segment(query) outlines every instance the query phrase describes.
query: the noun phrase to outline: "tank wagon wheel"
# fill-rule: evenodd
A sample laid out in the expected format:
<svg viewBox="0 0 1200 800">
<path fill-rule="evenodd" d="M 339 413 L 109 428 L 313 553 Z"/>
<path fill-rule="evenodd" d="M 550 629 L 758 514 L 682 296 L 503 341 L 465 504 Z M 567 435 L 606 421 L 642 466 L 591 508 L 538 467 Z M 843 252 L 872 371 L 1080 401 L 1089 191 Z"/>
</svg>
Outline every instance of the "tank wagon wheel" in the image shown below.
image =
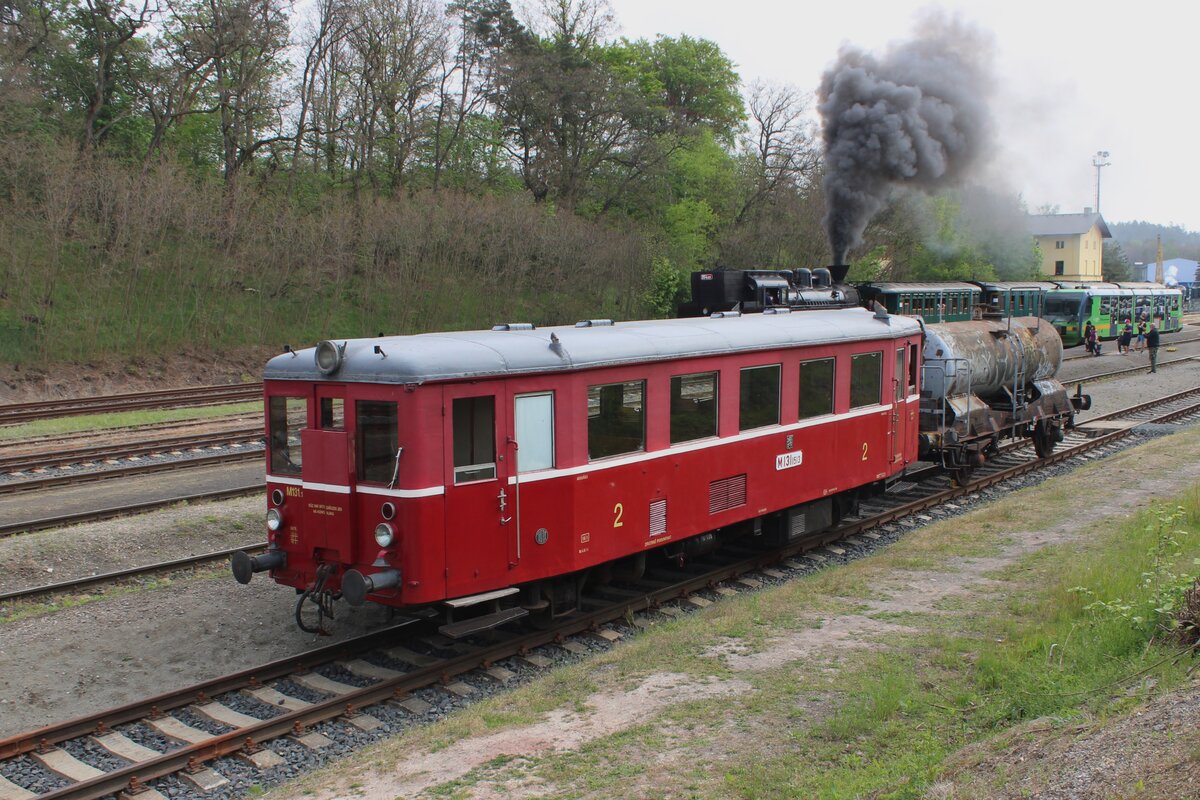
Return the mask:
<svg viewBox="0 0 1200 800">
<path fill-rule="evenodd" d="M 1041 458 L 1045 458 L 1052 454 L 1058 441 L 1055 429 L 1051 424 L 1041 421 L 1036 423 L 1032 438 L 1036 454 Z"/>
<path fill-rule="evenodd" d="M 963 487 L 970 483 L 975 467 L 971 466 L 962 466 L 964 467 L 953 468 L 950 473 L 953 480 L 958 486 Z"/>
</svg>

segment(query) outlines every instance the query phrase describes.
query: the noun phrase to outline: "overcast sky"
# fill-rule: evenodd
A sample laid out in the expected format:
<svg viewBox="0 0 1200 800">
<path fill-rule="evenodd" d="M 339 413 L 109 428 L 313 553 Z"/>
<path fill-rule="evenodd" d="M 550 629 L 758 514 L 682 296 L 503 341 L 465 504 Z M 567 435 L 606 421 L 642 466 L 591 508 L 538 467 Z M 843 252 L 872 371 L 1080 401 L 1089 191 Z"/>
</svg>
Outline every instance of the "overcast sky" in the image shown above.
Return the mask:
<svg viewBox="0 0 1200 800">
<path fill-rule="evenodd" d="M 1031 210 L 1050 203 L 1066 214 L 1095 205 L 1096 173 L 1092 160 L 1098 151 L 1108 151 L 1110 166 L 1102 168 L 1100 209 L 1108 222 L 1143 220 L 1200 230 L 1200 153 L 1189 149 L 1200 137 L 1200 7 L 1190 0 L 1146 0 L 1112 5 L 1056 0 L 1019 0 L 927 3 L 914 0 L 834 0 L 825 4 L 769 0 L 610 0 L 622 35 L 633 39 L 684 34 L 714 40 L 734 62 L 743 82 L 760 80 L 790 84 L 812 93 L 843 43 L 878 52 L 911 34 L 918 10 L 937 6 L 992 34 L 997 94 L 992 107 L 998 133 L 991 173 L 1023 196 Z"/>
</svg>

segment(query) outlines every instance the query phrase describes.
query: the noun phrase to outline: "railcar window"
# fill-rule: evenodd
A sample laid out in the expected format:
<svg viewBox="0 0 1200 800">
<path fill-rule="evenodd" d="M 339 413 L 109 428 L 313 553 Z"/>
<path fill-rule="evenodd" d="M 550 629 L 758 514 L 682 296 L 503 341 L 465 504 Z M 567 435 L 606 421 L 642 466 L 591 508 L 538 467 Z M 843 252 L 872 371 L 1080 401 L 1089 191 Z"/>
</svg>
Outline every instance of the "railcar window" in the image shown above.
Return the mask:
<svg viewBox="0 0 1200 800">
<path fill-rule="evenodd" d="M 518 471 L 522 473 L 553 468 L 555 464 L 554 457 L 554 395 L 551 391 L 514 397 L 514 428 L 518 447 L 516 454 Z"/>
<path fill-rule="evenodd" d="M 781 364 L 746 368 L 741 370 L 739 424 L 739 430 L 743 431 L 779 423 L 780 373 Z"/>
<path fill-rule="evenodd" d="M 456 398 L 453 402 L 453 432 L 454 476 L 455 484 L 496 478 L 495 451 L 495 399 L 491 396 L 466 398 Z"/>
<path fill-rule="evenodd" d="M 710 437 L 717 435 L 717 396 L 718 372 L 709 372 L 671 377 L 670 386 L 670 443 L 675 444 Z"/>
<path fill-rule="evenodd" d="M 917 394 L 917 390 L 918 360 L 920 352 L 920 347 L 910 344 L 909 349 L 908 393 L 909 395 L 913 395 Z"/>
<path fill-rule="evenodd" d="M 359 460 L 357 467 L 359 480 L 363 481 L 390 484 L 394 482 L 397 466 L 398 412 L 396 403 L 383 401 L 356 401 L 355 407 L 356 413 L 357 448 Z"/>
<path fill-rule="evenodd" d="M 270 453 L 271 470 L 272 474 L 300 474 L 302 470 L 302 460 L 300 432 L 307 426 L 307 403 L 305 398 L 273 396 L 269 400 Z"/>
<path fill-rule="evenodd" d="M 882 352 L 867 353 L 851 355 L 851 384 L 850 407 L 854 408 L 879 404 L 881 396 L 881 384 Z"/>
<path fill-rule="evenodd" d="M 834 413 L 835 359 L 827 358 L 800 362 L 799 418 L 804 419 Z"/>
<path fill-rule="evenodd" d="M 644 407 L 645 381 L 637 381 L 602 385 L 588 386 L 588 452 L 590 460 L 645 450 L 645 411 Z"/>
<path fill-rule="evenodd" d="M 1045 304 L 1045 313 L 1049 315 L 1066 316 L 1073 317 L 1079 314 L 1080 308 L 1080 299 L 1077 297 L 1048 297 Z"/>
<path fill-rule="evenodd" d="M 902 400 L 904 396 L 905 382 L 904 378 L 905 360 L 905 352 L 903 347 L 896 349 L 895 370 L 895 374 L 893 382 L 894 390 L 894 399 L 897 403 Z"/>
<path fill-rule="evenodd" d="M 320 416 L 319 421 L 321 429 L 330 430 L 344 430 L 344 402 L 343 398 L 323 397 L 320 401 Z"/>
</svg>

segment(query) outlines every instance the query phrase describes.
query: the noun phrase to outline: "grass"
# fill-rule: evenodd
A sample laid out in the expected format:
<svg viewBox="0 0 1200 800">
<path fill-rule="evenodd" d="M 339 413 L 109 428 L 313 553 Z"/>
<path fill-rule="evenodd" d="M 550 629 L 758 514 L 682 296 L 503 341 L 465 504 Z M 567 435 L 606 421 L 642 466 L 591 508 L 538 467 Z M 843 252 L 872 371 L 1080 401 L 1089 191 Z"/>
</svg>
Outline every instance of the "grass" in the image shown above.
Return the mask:
<svg viewBox="0 0 1200 800">
<path fill-rule="evenodd" d="M 709 698 L 685 689 L 644 720 L 562 750 L 539 750 L 483 764 L 428 791 L 436 797 L 470 797 L 474 786 L 531 785 L 548 797 L 608 796 L 726 798 L 918 798 L 947 776 L 962 748 L 1003 742 L 1007 732 L 1027 730 L 1031 720 L 1048 730 L 1086 720 L 1098 724 L 1182 683 L 1195 656 L 1181 658 L 1150 613 L 1162 598 L 1163 575 L 1200 572 L 1200 490 L 1193 488 L 1148 509 L 1108 518 L 1097 517 L 1086 488 L 1124 468 L 1139 476 L 1190 464 L 1200 433 L 1195 430 L 1158 440 L 1038 487 L 1008 495 L 978 511 L 925 528 L 869 558 L 666 622 L 613 650 L 373 749 L 369 763 L 383 775 L 470 736 L 527 726 L 551 710 L 585 705 L 594 691 L 631 690 L 652 674 L 671 673 L 730 687 L 726 695 Z M 874 610 L 872 601 L 900 596 L 911 585 L 944 574 L 947 582 L 973 562 L 991 566 L 936 603 L 902 612 Z M 869 623 L 851 648 L 818 637 L 797 640 L 823 619 L 859 614 Z M 722 655 L 729 652 L 785 655 L 740 672 Z M 335 772 L 302 780 L 303 786 L 333 784 L 364 775 L 343 765 Z M 1027 537 L 1059 530 L 1083 534 L 1041 548 L 1024 546 Z M 814 650 L 780 648 L 792 641 L 817 642 Z M 300 789 L 286 785 L 271 795 L 290 797 Z"/>
<path fill-rule="evenodd" d="M 238 414 L 261 414 L 263 406 L 260 400 L 226 405 L 157 410 L 145 410 L 61 417 L 8 426 L 0 427 L 0 441 L 19 440 L 41 436 L 48 436 L 87 431 L 92 431 L 188 420 L 200 420 Z"/>
</svg>

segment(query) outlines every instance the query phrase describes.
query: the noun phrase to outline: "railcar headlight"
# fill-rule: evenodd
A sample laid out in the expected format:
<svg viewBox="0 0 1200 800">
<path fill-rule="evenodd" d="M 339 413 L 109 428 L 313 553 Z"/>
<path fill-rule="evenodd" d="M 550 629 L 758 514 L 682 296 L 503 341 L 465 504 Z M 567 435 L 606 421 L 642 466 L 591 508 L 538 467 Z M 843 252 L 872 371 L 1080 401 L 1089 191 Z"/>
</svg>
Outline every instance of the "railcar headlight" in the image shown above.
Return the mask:
<svg viewBox="0 0 1200 800">
<path fill-rule="evenodd" d="M 375 540 L 380 547 L 389 547 L 393 543 L 395 536 L 395 530 L 393 526 L 385 521 L 376 526 L 374 533 Z"/>
<path fill-rule="evenodd" d="M 278 531 L 282 526 L 284 521 L 282 512 L 277 508 L 270 508 L 266 514 L 266 521 L 268 529 L 272 531 Z"/>
<path fill-rule="evenodd" d="M 317 368 L 323 375 L 329 375 L 337 371 L 341 364 L 344 353 L 344 345 L 340 346 L 329 340 L 323 340 L 316 347 L 314 357 Z"/>
</svg>

